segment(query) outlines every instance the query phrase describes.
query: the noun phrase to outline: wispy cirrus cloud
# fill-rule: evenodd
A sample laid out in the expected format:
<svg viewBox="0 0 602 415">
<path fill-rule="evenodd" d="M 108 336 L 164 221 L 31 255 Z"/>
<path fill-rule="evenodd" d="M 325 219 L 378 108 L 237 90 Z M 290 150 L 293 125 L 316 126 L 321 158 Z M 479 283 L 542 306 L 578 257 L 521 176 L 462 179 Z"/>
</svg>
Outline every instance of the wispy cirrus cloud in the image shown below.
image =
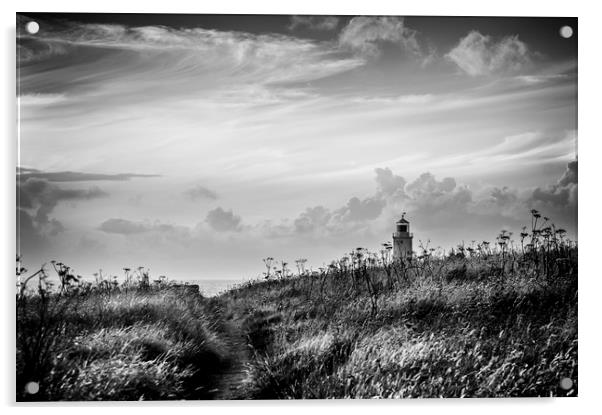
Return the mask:
<svg viewBox="0 0 602 415">
<path fill-rule="evenodd" d="M 295 15 L 290 17 L 290 21 L 289 30 L 294 30 L 300 27 L 304 27 L 311 30 L 326 31 L 331 31 L 337 28 L 339 22 L 339 18 L 334 16 L 303 15 Z"/>
<path fill-rule="evenodd" d="M 469 155 L 469 157 L 475 165 L 479 165 L 483 166 L 488 163 L 497 165 L 501 167 L 507 167 L 512 163 L 518 163 L 522 162 L 539 163 L 553 160 L 570 159 L 576 157 L 576 151 L 577 133 L 573 129 L 572 131 L 559 132 L 533 131 L 504 137 L 498 144 L 490 148 L 477 151 Z"/>
<path fill-rule="evenodd" d="M 63 94 L 55 94 L 49 93 L 45 94 L 41 94 L 28 94 L 22 95 L 18 97 L 19 105 L 26 106 L 40 107 L 44 107 L 61 103 L 66 101 L 67 97 Z"/>
<path fill-rule="evenodd" d="M 221 75 L 211 79 L 215 82 L 222 80 L 230 82 L 235 77 L 247 82 L 254 81 L 263 83 L 308 81 L 346 71 L 362 65 L 363 61 L 354 57 L 343 56 L 327 42 L 320 42 L 277 34 L 254 35 L 235 31 L 219 31 L 199 28 L 189 29 L 178 29 L 160 26 L 130 27 L 119 25 L 91 24 L 75 24 L 67 27 L 47 28 L 44 37 L 36 37 L 21 33 L 21 46 L 25 52 L 21 56 L 28 61 L 40 54 L 39 59 L 50 57 L 50 53 L 42 45 L 61 45 L 60 55 L 74 53 L 76 47 L 83 47 L 139 53 L 162 61 L 170 60 L 171 73 L 180 77 L 192 73 L 202 74 L 208 71 L 215 71 Z M 131 56 L 126 53 L 118 71 L 128 70 Z M 137 74 L 144 79 L 144 72 Z M 70 62 L 69 58 L 64 58 L 64 62 Z M 97 76 L 104 74 L 100 70 Z"/>
<path fill-rule="evenodd" d="M 63 171 L 54 172 L 42 171 L 37 169 L 18 167 L 17 170 L 17 179 L 20 181 L 25 181 L 30 178 L 44 179 L 50 182 L 67 182 L 90 181 L 126 181 L 135 178 L 147 178 L 160 177 L 159 175 L 147 174 L 124 173 L 110 174 L 88 173 L 83 172 Z"/>
<path fill-rule="evenodd" d="M 359 16 L 350 20 L 348 24 L 344 27 L 339 35 L 339 44 L 344 48 L 349 49 L 364 56 L 373 57 L 378 56 L 381 52 L 381 45 L 385 43 L 394 44 L 404 51 L 418 56 L 422 55 L 422 49 L 417 40 L 417 32 L 406 25 L 403 18 L 390 16 L 381 17 Z"/>
</svg>

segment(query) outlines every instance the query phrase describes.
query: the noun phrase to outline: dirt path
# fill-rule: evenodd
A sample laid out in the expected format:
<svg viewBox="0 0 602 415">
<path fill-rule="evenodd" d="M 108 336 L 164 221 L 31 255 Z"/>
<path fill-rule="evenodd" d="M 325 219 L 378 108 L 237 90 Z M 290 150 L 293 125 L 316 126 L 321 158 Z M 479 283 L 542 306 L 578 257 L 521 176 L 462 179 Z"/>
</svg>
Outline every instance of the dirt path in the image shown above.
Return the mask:
<svg viewBox="0 0 602 415">
<path fill-rule="evenodd" d="M 229 322 L 227 328 L 227 340 L 232 356 L 232 362 L 230 366 L 219 378 L 218 385 L 214 390 L 214 399 L 221 400 L 225 400 L 248 399 L 251 386 L 251 380 L 250 363 L 251 359 L 250 352 L 247 342 L 247 338 L 240 329 L 233 322 Z"/>
</svg>

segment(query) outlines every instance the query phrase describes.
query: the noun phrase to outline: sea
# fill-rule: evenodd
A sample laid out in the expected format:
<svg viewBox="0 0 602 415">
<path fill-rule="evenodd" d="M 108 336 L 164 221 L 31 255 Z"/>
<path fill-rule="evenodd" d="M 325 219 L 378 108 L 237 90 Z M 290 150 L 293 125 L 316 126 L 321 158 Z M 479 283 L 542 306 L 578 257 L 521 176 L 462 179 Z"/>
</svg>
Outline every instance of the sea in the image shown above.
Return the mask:
<svg viewBox="0 0 602 415">
<path fill-rule="evenodd" d="M 223 292 L 242 284 L 248 281 L 243 279 L 185 279 L 187 280 L 178 281 L 176 282 L 183 284 L 195 284 L 199 285 L 199 289 L 202 295 L 206 297 L 210 297 L 218 295 Z"/>
<path fill-rule="evenodd" d="M 174 282 L 178 284 L 198 285 L 201 294 L 206 297 L 210 297 L 218 295 L 223 292 L 250 281 L 250 278 L 244 279 L 239 278 L 235 279 L 177 279 L 169 280 L 170 282 Z M 56 276 L 51 274 L 48 279 L 52 284 L 51 289 L 58 289 L 59 285 L 59 281 Z M 96 279 L 93 277 L 84 277 L 83 281 L 94 283 Z M 29 288 L 35 288 L 37 283 L 36 280 L 32 283 L 31 281 L 28 285 Z M 124 278 L 121 278 L 117 281 L 122 282 Z"/>
</svg>

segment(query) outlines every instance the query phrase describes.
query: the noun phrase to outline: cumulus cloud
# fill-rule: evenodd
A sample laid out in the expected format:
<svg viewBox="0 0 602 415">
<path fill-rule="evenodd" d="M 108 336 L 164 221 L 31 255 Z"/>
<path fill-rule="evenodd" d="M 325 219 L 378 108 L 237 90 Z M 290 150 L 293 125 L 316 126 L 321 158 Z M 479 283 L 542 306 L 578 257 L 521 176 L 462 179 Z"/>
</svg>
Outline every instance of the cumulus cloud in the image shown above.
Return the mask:
<svg viewBox="0 0 602 415">
<path fill-rule="evenodd" d="M 506 186 L 499 187 L 495 186 L 493 187 L 487 187 L 474 195 L 474 200 L 469 207 L 470 212 L 478 215 L 489 216 L 496 215 L 511 218 L 522 218 L 530 209 L 527 202 L 531 190 L 520 190 Z"/>
<path fill-rule="evenodd" d="M 508 36 L 496 41 L 490 36 L 484 35 L 477 31 L 472 31 L 458 42 L 458 44 L 445 56 L 453 62 L 463 71 L 471 76 L 487 75 L 497 73 L 517 72 L 530 63 L 532 54 L 527 45 L 516 36 Z"/>
<path fill-rule="evenodd" d="M 405 51 L 417 55 L 423 54 L 416 38 L 417 32 L 407 27 L 404 23 L 404 18 L 387 16 L 383 17 L 359 16 L 352 18 L 339 35 L 339 43 L 342 48 L 348 49 L 363 55 L 372 57 L 377 56 L 381 53 L 380 46 L 385 43 L 394 44 L 398 46 Z"/>
<path fill-rule="evenodd" d="M 566 171 L 558 182 L 558 186 L 565 186 L 576 185 L 578 182 L 578 162 L 579 161 L 575 160 L 568 163 Z"/>
<path fill-rule="evenodd" d="M 205 221 L 213 230 L 220 232 L 237 231 L 241 231 L 241 217 L 234 214 L 232 210 L 227 211 L 220 207 L 218 207 L 208 212 Z"/>
<path fill-rule="evenodd" d="M 424 235 L 465 227 L 468 238 L 476 233 L 492 235 L 503 227 L 522 225 L 531 208 L 537 208 L 561 224 L 570 226 L 576 211 L 577 183 L 577 161 L 569 163 L 565 173 L 554 185 L 532 189 L 517 189 L 509 187 L 485 187 L 477 192 L 449 177 L 438 178 L 427 171 L 410 182 L 388 168 L 375 168 L 375 189 L 373 194 L 366 197 L 352 197 L 342 206 L 333 208 L 320 205 L 308 207 L 296 216 L 278 221 L 266 220 L 253 225 L 243 226 L 241 217 L 230 210 L 218 207 L 208 212 L 204 221 L 195 228 L 182 227 L 178 230 L 175 226 L 158 223 L 138 222 L 115 218 L 106 220 L 98 227 L 102 232 L 132 236 L 156 235 L 152 241 L 161 241 L 167 238 L 182 244 L 186 241 L 196 241 L 208 237 L 207 229 L 221 233 L 236 232 L 239 238 L 252 237 L 275 238 L 302 238 L 308 240 L 335 238 L 381 238 L 386 235 L 402 212 L 406 212 L 414 227 L 418 226 Z"/>
<path fill-rule="evenodd" d="M 305 27 L 311 30 L 325 31 L 329 31 L 333 30 L 337 28 L 339 22 L 339 18 L 332 16 L 315 16 L 299 15 L 295 15 L 290 18 L 291 22 L 289 26 L 289 30 L 294 30 L 300 27 Z"/>
<path fill-rule="evenodd" d="M 376 168 L 375 173 L 376 190 L 374 194 L 365 198 L 351 197 L 345 205 L 333 210 L 321 205 L 306 208 L 291 222 L 287 221 L 279 224 L 265 223 L 260 227 L 264 234 L 269 237 L 296 236 L 331 237 L 382 231 L 381 226 L 389 227 L 404 211 L 423 216 L 429 215 L 432 219 L 439 215 L 449 218 L 452 212 L 465 212 L 472 199 L 472 193 L 465 186 L 457 186 L 453 178 L 445 178 L 439 181 L 431 173 L 425 173 L 409 184 L 402 176 L 396 175 L 388 168 Z"/>
<path fill-rule="evenodd" d="M 331 209 L 321 206 L 308 207 L 294 219 L 276 224 L 264 223 L 259 227 L 266 237 L 300 236 L 322 237 L 381 235 L 385 234 L 404 211 L 424 233 L 447 231 L 462 226 L 466 228 L 467 237 L 476 232 L 481 234 L 492 235 L 503 227 L 522 225 L 531 208 L 537 208 L 564 224 L 572 224 L 572 217 L 576 214 L 577 180 L 577 166 L 575 162 L 569 164 L 567 170 L 557 183 L 546 188 L 526 189 L 521 190 L 509 187 L 485 187 L 476 193 L 467 186 L 460 184 L 452 177 L 438 178 L 428 171 L 410 182 L 386 168 L 375 168 L 375 193 L 365 198 L 353 197 L 341 208 Z"/>
<path fill-rule="evenodd" d="M 508 188 L 509 187 L 505 186 L 501 188 L 495 187 L 491 192 L 491 198 L 495 204 L 502 206 L 506 206 L 515 204 L 518 200 L 519 196 L 516 190 Z"/>
<path fill-rule="evenodd" d="M 569 163 L 566 170 L 563 175 L 556 184 L 543 188 L 539 187 L 534 190 L 532 196 L 532 202 L 540 202 L 551 207 L 568 208 L 572 208 L 576 209 L 578 192 L 578 162 L 576 160 Z"/>
<path fill-rule="evenodd" d="M 292 221 L 293 225 L 289 226 L 283 223 L 279 224 L 277 232 L 271 231 L 272 225 L 268 233 L 269 236 L 300 235 L 327 236 L 348 234 L 354 232 L 365 231 L 371 222 L 380 216 L 386 204 L 386 200 L 379 195 L 362 199 L 355 197 L 350 198 L 344 206 L 336 209 L 330 209 L 320 205 L 307 208 Z M 264 225 L 263 230 L 266 230 Z"/>
<path fill-rule="evenodd" d="M 434 195 L 438 196 L 450 192 L 455 189 L 456 185 L 455 179 L 449 177 L 445 178 L 441 181 L 437 181 L 434 175 L 428 172 L 427 172 L 420 175 L 417 179 L 406 186 L 406 190 L 415 198 L 419 198 L 426 195 Z"/>
<path fill-rule="evenodd" d="M 388 226 L 405 211 L 412 212 L 418 215 L 430 215 L 432 218 L 439 214 L 449 218 L 450 212 L 465 212 L 472 199 L 472 193 L 465 186 L 457 186 L 454 179 L 448 178 L 439 181 L 431 173 L 425 173 L 409 184 L 402 176 L 396 175 L 388 168 L 376 168 L 376 189 L 374 194 L 365 198 L 351 197 L 344 206 L 334 209 L 330 209 L 321 205 L 307 208 L 292 221 L 292 226 L 285 223 L 267 226 L 263 224 L 262 228 L 267 236 L 303 235 L 314 236 L 337 236 L 375 232 L 381 232 L 380 225 Z M 272 231 L 273 226 L 278 226 L 278 231 Z"/>
<path fill-rule="evenodd" d="M 97 187 L 91 187 L 87 189 L 65 189 L 51 183 L 45 179 L 31 177 L 17 182 L 17 248 L 19 252 L 34 252 L 43 247 L 49 242 L 49 238 L 57 235 L 65 230 L 64 225 L 55 218 L 51 217 L 52 212 L 61 201 L 77 201 L 88 200 L 107 196 L 106 192 Z"/>
<path fill-rule="evenodd" d="M 405 194 L 406 181 L 402 176 L 394 175 L 390 168 L 376 168 L 375 171 L 376 175 L 377 191 L 385 197 L 390 198 L 403 198 Z"/>
<path fill-rule="evenodd" d="M 195 201 L 201 199 L 205 199 L 216 200 L 218 197 L 216 192 L 201 185 L 197 185 L 193 187 L 184 191 L 184 196 L 190 200 Z"/>
<path fill-rule="evenodd" d="M 323 206 L 316 206 L 314 207 L 309 207 L 294 220 L 294 230 L 299 233 L 307 233 L 315 231 L 319 229 L 325 228 L 328 224 L 333 214 L 328 209 Z"/>
<path fill-rule="evenodd" d="M 33 211 L 33 217 L 37 226 L 42 227 L 49 226 L 49 233 L 56 233 L 63 229 L 56 220 L 52 220 L 49 216 L 60 201 L 68 201 L 87 200 L 107 196 L 108 194 L 98 187 L 94 186 L 87 189 L 65 189 L 52 184 L 46 179 L 31 177 L 17 183 L 17 204 L 19 208 Z"/>
<path fill-rule="evenodd" d="M 380 197 L 376 196 L 363 199 L 363 200 L 356 197 L 351 198 L 346 205 L 335 212 L 335 218 L 342 222 L 358 222 L 370 220 L 377 218 L 381 214 L 386 203 L 387 202 Z"/>
<path fill-rule="evenodd" d="M 408 206 L 409 210 L 417 211 L 423 213 L 443 213 L 447 217 L 452 212 L 464 211 L 468 205 L 472 202 L 472 192 L 465 186 L 457 186 L 455 179 L 447 177 L 442 180 L 438 181 L 433 174 L 427 172 L 418 177 L 416 180 L 408 184 L 405 189 L 408 196 Z"/>
<path fill-rule="evenodd" d="M 253 225 L 243 225 L 241 217 L 232 211 L 219 207 L 208 212 L 205 219 L 195 227 L 176 226 L 153 222 L 111 218 L 102 223 L 98 229 L 105 233 L 125 235 L 129 245 L 133 244 L 141 249 L 148 245 L 189 250 L 193 247 L 216 243 L 223 247 L 226 241 L 240 247 L 251 241 L 274 249 L 273 239 L 282 241 L 275 245 L 297 244 L 311 246 L 318 244 L 341 244 L 348 240 L 349 245 L 380 243 L 389 238 L 395 222 L 406 211 L 417 240 L 433 239 L 434 246 L 447 246 L 459 242 L 459 238 L 488 240 L 494 237 L 500 229 L 518 230 L 528 221 L 530 209 L 536 208 L 559 225 L 571 230 L 575 227 L 576 206 L 577 162 L 571 162 L 560 179 L 553 186 L 533 189 L 517 189 L 509 187 L 488 187 L 474 191 L 450 177 L 439 178 L 428 171 L 409 181 L 386 168 L 375 169 L 375 191 L 367 197 L 352 197 L 342 206 L 333 208 L 320 205 L 308 207 L 294 217 L 277 221 L 266 220 Z M 27 216 L 23 226 L 28 227 Z"/>
<path fill-rule="evenodd" d="M 474 202 L 473 191 L 466 186 L 457 184 L 455 179 L 448 177 L 439 179 L 431 173 L 427 172 L 422 174 L 414 180 L 405 185 L 403 192 L 399 191 L 392 196 L 387 198 L 387 209 L 382 221 L 383 226 L 390 228 L 392 223 L 399 218 L 402 212 L 406 212 L 413 224 L 421 229 L 424 235 L 435 236 L 431 234 L 435 229 L 439 233 L 458 226 L 463 223 L 468 222 L 472 215 L 470 209 Z"/>
</svg>

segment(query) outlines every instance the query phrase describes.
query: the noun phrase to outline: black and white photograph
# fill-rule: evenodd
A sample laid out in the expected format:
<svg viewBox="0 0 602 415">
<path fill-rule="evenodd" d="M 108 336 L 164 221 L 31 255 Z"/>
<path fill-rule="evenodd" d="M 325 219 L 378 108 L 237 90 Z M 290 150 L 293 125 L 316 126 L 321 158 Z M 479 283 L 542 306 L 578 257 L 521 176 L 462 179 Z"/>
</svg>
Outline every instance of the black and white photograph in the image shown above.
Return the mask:
<svg viewBox="0 0 602 415">
<path fill-rule="evenodd" d="M 16 13 L 17 160 L 16 171 L 16 354 L 15 398 L 17 402 L 95 401 L 251 400 L 578 397 L 578 147 L 577 143 L 578 17 L 254 14 Z"/>
</svg>

